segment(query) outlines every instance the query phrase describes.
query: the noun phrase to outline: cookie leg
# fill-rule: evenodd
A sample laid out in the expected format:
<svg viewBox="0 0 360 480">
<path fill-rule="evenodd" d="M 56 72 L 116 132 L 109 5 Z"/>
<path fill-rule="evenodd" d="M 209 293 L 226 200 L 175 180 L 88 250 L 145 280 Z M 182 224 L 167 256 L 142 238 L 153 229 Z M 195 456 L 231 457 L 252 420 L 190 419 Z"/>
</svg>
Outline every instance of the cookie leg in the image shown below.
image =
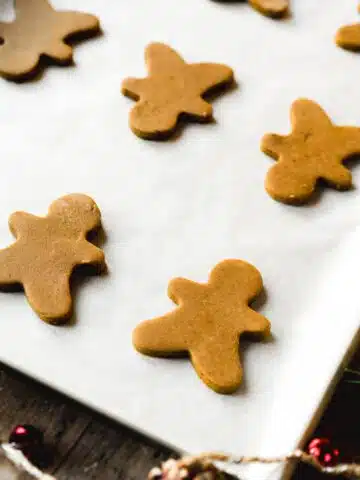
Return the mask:
<svg viewBox="0 0 360 480">
<path fill-rule="evenodd" d="M 350 188 L 352 184 L 352 175 L 350 171 L 343 165 L 339 164 L 331 167 L 331 171 L 326 172 L 323 178 L 326 182 L 337 189 L 341 190 L 345 190 Z"/>
<path fill-rule="evenodd" d="M 235 335 L 225 342 L 224 339 L 215 338 L 209 341 L 204 341 L 199 345 L 191 349 L 190 354 L 193 365 L 198 375 L 210 388 L 219 393 L 232 393 L 240 386 L 242 378 L 242 370 L 239 353 L 239 338 Z"/>
<path fill-rule="evenodd" d="M 63 323 L 71 317 L 72 307 L 72 301 L 70 291 L 69 278 L 66 276 L 53 276 L 49 275 L 45 272 L 39 272 L 39 275 L 33 275 L 29 281 L 24 281 L 24 290 L 29 303 L 33 309 L 39 316 L 43 320 L 49 323 L 56 324 Z"/>
<path fill-rule="evenodd" d="M 249 3 L 256 9 L 265 15 L 275 18 L 283 16 L 287 13 L 289 4 L 288 0 L 249 0 Z"/>
<path fill-rule="evenodd" d="M 57 23 L 59 27 L 63 32 L 63 38 L 67 39 L 82 33 L 95 34 L 100 30 L 100 23 L 98 18 L 94 15 L 80 12 L 69 11 L 65 11 L 61 12 L 57 11 L 56 13 L 57 19 Z"/>
<path fill-rule="evenodd" d="M 335 39 L 337 45 L 345 49 L 352 50 L 357 51 L 355 50 L 360 50 L 360 24 L 356 24 L 354 25 L 344 26 L 338 30 Z"/>
<path fill-rule="evenodd" d="M 71 47 L 61 41 L 49 45 L 46 49 L 46 55 L 54 60 L 55 60 L 63 64 L 71 63 L 72 59 L 73 51 Z"/>
<path fill-rule="evenodd" d="M 183 112 L 186 114 L 191 116 L 199 121 L 205 121 L 211 119 L 213 110 L 212 106 L 207 102 L 201 98 L 196 98 L 183 105 Z"/>
<path fill-rule="evenodd" d="M 266 190 L 274 199 L 284 203 L 295 204 L 300 204 L 309 200 L 315 189 L 316 182 L 316 178 L 312 175 L 297 171 L 282 162 L 279 162 L 269 169 L 265 183 Z"/>
</svg>

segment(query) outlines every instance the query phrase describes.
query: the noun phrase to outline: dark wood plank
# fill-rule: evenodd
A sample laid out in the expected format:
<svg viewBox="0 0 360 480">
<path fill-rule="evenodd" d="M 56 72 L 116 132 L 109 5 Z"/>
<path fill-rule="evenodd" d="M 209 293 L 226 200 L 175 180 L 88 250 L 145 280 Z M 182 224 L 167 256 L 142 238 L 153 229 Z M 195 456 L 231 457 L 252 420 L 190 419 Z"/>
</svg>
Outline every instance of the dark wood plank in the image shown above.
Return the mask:
<svg viewBox="0 0 360 480">
<path fill-rule="evenodd" d="M 89 409 L 5 366 L 0 363 L 0 438 L 6 440 L 11 429 L 16 423 L 30 423 L 42 429 L 53 450 L 54 461 L 48 470 L 59 479 L 87 480 L 94 479 L 145 479 L 150 468 L 169 457 L 173 452 L 125 427 L 97 414 Z M 1 466 L 0 462 L 0 476 L 1 480 Z"/>
<path fill-rule="evenodd" d="M 158 445 L 128 429 L 105 419 L 95 417 L 87 429 L 84 436 L 77 443 L 75 447 L 62 465 L 57 476 L 60 480 L 68 478 L 75 478 L 79 480 L 102 479 L 110 480 L 121 479 L 134 480 L 145 479 L 150 468 L 170 456 L 171 452 L 162 446 Z"/>
<path fill-rule="evenodd" d="M 27 423 L 36 425 L 44 431 L 45 437 L 51 439 L 52 446 L 56 452 L 55 461 L 67 455 L 77 440 L 82 434 L 91 421 L 91 414 L 84 409 L 80 409 L 78 405 L 53 391 L 2 365 L 0 371 L 0 438 L 6 440 L 12 427 L 18 423 Z"/>
<path fill-rule="evenodd" d="M 161 445 L 157 444 L 126 427 L 112 421 L 9 368 L 0 363 L 0 438 L 6 440 L 10 430 L 16 423 L 28 423 L 36 425 L 44 431 L 46 438 L 53 448 L 54 454 L 53 462 L 49 470 L 60 480 L 89 480 L 93 479 L 106 480 L 145 480 L 149 469 L 175 453 Z M 360 418 L 357 413 L 360 397 L 360 386 L 348 383 L 351 377 L 346 373 L 321 421 L 315 435 L 329 437 L 335 439 L 345 461 L 355 460 L 360 461 Z M 293 480 L 326 480 L 326 477 L 304 467 L 298 467 Z M 25 475 L 12 475 L 5 462 L 0 459 L 0 479 L 9 480 L 29 480 Z M 352 367 L 360 370 L 360 351 L 353 362 Z"/>
</svg>

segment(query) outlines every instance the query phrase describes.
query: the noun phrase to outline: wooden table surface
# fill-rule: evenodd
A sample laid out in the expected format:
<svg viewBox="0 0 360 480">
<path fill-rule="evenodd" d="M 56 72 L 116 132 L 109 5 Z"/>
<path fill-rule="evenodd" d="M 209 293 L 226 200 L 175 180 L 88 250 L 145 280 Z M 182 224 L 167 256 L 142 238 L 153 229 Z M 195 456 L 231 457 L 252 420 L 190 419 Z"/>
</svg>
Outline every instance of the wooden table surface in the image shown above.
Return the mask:
<svg viewBox="0 0 360 480">
<path fill-rule="evenodd" d="M 145 480 L 149 469 L 175 453 L 127 428 L 108 419 L 54 391 L 1 364 L 0 365 L 0 438 L 6 440 L 12 427 L 19 423 L 29 423 L 39 427 L 45 432 L 45 437 L 53 452 L 53 460 L 48 470 L 59 480 L 87 480 L 91 479 L 108 480 L 122 479 L 131 480 Z M 315 434 L 336 439 L 340 451 L 348 453 L 344 460 L 360 460 L 360 416 L 358 412 L 360 404 L 360 385 L 348 383 L 349 374 L 345 374 Z M 7 461 L 0 461 L 0 480 L 29 480 L 28 475 L 16 473 Z M 325 480 L 324 476 L 313 472 L 308 468 L 298 468 L 293 480 Z M 360 364 L 356 359 L 354 368 Z"/>
</svg>

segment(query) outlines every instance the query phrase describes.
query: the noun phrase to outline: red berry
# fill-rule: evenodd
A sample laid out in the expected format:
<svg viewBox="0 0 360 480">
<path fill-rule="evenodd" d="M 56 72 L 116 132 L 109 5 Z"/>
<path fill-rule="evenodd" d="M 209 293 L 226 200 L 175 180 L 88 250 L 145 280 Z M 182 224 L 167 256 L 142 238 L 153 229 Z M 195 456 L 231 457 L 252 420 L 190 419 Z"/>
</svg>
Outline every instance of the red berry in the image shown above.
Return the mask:
<svg viewBox="0 0 360 480">
<path fill-rule="evenodd" d="M 326 466 L 332 466 L 338 463 L 339 454 L 339 450 L 333 447 L 330 440 L 326 438 L 314 438 L 308 445 L 307 451 L 311 455 L 318 460 L 321 465 Z"/>
</svg>

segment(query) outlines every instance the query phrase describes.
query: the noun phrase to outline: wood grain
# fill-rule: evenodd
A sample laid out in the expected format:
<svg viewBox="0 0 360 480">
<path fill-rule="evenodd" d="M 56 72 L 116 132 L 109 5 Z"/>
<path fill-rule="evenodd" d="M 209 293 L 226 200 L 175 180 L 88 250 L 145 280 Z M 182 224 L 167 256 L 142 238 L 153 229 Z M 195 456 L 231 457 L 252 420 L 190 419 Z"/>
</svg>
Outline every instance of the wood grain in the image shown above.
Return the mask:
<svg viewBox="0 0 360 480">
<path fill-rule="evenodd" d="M 176 454 L 168 449 L 131 430 L 100 415 L 78 403 L 36 382 L 0 363 L 0 438 L 6 440 L 11 429 L 16 423 L 28 423 L 36 425 L 44 431 L 45 437 L 53 452 L 53 460 L 48 471 L 56 476 L 57 480 L 121 480 L 145 480 L 151 467 Z M 335 439 L 340 451 L 347 454 L 342 456 L 344 461 L 356 460 L 360 462 L 360 418 L 357 412 L 360 398 L 360 385 L 347 383 L 355 378 L 345 374 L 315 434 Z M 16 472 L 7 461 L 0 459 L 0 480 L 30 480 L 27 475 Z M 305 467 L 298 467 L 293 480 L 325 480 L 328 478 Z M 351 367 L 360 370 L 360 352 Z"/>
<path fill-rule="evenodd" d="M 37 426 L 43 430 L 47 441 L 51 445 L 54 460 L 48 471 L 54 474 L 58 480 L 87 480 L 94 479 L 109 480 L 122 479 L 126 480 L 145 479 L 150 468 L 169 457 L 173 452 L 125 427 L 97 414 L 89 409 L 5 366 L 0 363 L 0 438 L 6 440 L 12 427 L 18 423 L 29 423 Z M 6 461 L 1 461 L 0 466 L 0 480 L 26 480 L 28 476 L 16 474 Z"/>
</svg>

